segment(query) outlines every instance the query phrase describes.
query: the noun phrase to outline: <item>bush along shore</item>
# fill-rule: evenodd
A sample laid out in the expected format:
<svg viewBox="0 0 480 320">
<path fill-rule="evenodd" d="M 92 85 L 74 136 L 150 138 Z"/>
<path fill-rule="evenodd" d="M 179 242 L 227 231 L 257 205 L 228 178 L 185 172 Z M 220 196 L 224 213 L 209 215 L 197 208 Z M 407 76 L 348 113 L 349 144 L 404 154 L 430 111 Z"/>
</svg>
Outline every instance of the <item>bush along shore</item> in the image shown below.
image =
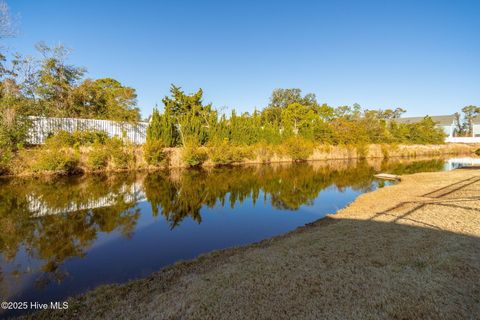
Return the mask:
<svg viewBox="0 0 480 320">
<path fill-rule="evenodd" d="M 234 144 L 226 140 L 202 146 L 191 144 L 181 147 L 167 147 L 158 140 L 149 140 L 145 145 L 141 146 L 125 143 L 119 138 L 111 138 L 101 132 L 77 132 L 73 134 L 61 131 L 48 139 L 44 145 L 38 147 L 21 149 L 0 167 L 0 173 L 4 176 L 19 176 L 52 174 L 71 175 L 84 173 L 166 169 L 170 168 L 207 167 L 244 164 L 345 159 L 383 158 L 450 155 L 473 155 L 476 149 L 472 146 L 461 144 L 427 145 L 396 145 L 392 144 L 340 145 L 321 145 L 300 137 L 292 137 L 279 144 L 260 143 L 251 145 Z"/>
</svg>

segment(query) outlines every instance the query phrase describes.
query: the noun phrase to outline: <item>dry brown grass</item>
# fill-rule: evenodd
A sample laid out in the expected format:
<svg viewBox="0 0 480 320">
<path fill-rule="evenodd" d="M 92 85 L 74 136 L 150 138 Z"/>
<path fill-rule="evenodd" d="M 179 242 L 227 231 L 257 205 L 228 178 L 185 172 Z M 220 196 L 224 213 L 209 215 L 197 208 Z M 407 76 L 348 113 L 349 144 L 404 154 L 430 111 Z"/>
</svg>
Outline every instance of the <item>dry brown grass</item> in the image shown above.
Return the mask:
<svg viewBox="0 0 480 320">
<path fill-rule="evenodd" d="M 457 170 L 449 173 L 422 173 L 404 177 L 400 184 L 363 195 L 350 206 L 337 214 L 285 235 L 245 247 L 214 252 L 189 262 L 178 263 L 147 278 L 120 285 L 105 286 L 73 299 L 67 312 L 51 311 L 36 314 L 30 317 L 37 319 L 70 318 L 87 319 L 292 319 L 480 319 L 480 170 Z"/>
<path fill-rule="evenodd" d="M 435 156 L 459 154 L 464 155 L 473 155 L 478 146 L 463 144 L 425 145 L 372 145 L 365 146 L 366 153 L 363 155 L 359 154 L 359 147 L 353 146 L 341 146 L 321 145 L 316 147 L 308 159 L 309 161 L 351 159 L 356 159 L 363 156 L 369 159 L 390 157 L 393 158 L 410 157 Z M 248 164 L 269 162 L 269 163 L 292 162 L 291 158 L 280 152 L 272 146 L 267 160 L 258 155 L 252 159 L 244 159 L 244 161 L 236 163 L 237 165 L 243 163 Z M 169 148 L 168 151 L 170 155 L 170 168 L 177 168 L 186 167 L 186 164 L 182 161 L 181 152 L 181 148 Z M 210 161 L 206 161 L 204 166 L 213 166 L 214 164 Z"/>
<path fill-rule="evenodd" d="M 361 146 L 343 146 L 317 145 L 307 160 L 314 161 L 356 159 L 362 158 L 373 159 L 434 156 L 451 155 L 460 155 L 473 156 L 478 146 L 463 144 L 423 145 L 375 145 Z M 80 147 L 78 151 L 70 150 L 74 153 L 78 153 L 79 160 L 78 171 L 86 173 L 95 172 L 111 172 L 128 171 L 155 170 L 169 168 L 184 168 L 189 166 L 182 160 L 182 148 L 165 148 L 169 160 L 160 166 L 148 165 L 144 159 L 142 147 L 138 146 L 131 146 L 128 150 L 128 154 L 133 157 L 132 163 L 127 167 L 120 168 L 114 165 L 99 169 L 92 169 L 88 162 L 89 153 L 92 152 L 92 147 Z M 258 145 L 245 147 L 245 153 L 250 153 L 257 156 L 246 157 L 242 160 L 236 161 L 231 165 L 255 164 L 268 162 L 272 163 L 293 162 L 292 158 L 280 151 L 274 146 L 268 146 L 269 150 L 268 154 L 263 156 L 258 154 L 264 146 Z M 9 175 L 18 176 L 45 175 L 46 171 L 35 172 L 32 168 L 38 156 L 35 152 L 37 148 L 23 150 L 17 154 L 8 168 Z M 203 167 L 211 167 L 216 165 L 210 159 L 203 163 Z M 203 147 L 204 151 L 208 153 L 208 148 Z"/>
</svg>

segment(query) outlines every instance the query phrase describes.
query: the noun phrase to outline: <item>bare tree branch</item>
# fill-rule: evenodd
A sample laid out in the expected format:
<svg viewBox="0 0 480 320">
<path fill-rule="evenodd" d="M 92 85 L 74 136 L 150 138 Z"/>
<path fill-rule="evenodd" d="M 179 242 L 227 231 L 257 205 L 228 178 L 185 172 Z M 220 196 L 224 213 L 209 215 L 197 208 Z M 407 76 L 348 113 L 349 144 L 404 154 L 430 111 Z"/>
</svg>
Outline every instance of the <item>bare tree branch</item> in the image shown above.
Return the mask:
<svg viewBox="0 0 480 320">
<path fill-rule="evenodd" d="M 0 39 L 3 38 L 13 37 L 17 35 L 16 19 L 13 19 L 10 13 L 9 7 L 5 1 L 1 0 L 0 3 Z"/>
</svg>

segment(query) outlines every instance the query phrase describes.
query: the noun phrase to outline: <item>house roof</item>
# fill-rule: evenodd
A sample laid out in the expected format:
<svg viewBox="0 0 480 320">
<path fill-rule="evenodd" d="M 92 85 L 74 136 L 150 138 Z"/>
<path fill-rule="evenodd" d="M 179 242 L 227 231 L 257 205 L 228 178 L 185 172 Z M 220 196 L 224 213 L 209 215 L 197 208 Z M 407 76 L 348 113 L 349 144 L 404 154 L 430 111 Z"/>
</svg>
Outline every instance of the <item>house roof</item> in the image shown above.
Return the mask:
<svg viewBox="0 0 480 320">
<path fill-rule="evenodd" d="M 453 114 L 451 115 L 430 116 L 431 119 L 438 125 L 451 125 L 455 120 L 455 115 Z M 403 118 L 399 118 L 394 120 L 398 123 L 402 123 L 406 124 L 415 123 L 421 122 L 424 118 L 425 117 L 407 117 Z"/>
</svg>

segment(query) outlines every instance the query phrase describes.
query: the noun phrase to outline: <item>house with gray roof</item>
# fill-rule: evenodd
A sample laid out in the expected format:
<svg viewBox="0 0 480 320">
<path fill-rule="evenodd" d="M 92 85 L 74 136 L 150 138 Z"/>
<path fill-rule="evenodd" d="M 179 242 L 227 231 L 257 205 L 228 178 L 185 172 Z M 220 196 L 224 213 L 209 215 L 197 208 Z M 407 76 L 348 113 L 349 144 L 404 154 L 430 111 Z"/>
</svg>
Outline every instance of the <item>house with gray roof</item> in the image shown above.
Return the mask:
<svg viewBox="0 0 480 320">
<path fill-rule="evenodd" d="M 472 134 L 473 137 L 480 137 L 480 116 L 476 116 L 472 121 L 472 125 L 473 129 Z"/>
</svg>

